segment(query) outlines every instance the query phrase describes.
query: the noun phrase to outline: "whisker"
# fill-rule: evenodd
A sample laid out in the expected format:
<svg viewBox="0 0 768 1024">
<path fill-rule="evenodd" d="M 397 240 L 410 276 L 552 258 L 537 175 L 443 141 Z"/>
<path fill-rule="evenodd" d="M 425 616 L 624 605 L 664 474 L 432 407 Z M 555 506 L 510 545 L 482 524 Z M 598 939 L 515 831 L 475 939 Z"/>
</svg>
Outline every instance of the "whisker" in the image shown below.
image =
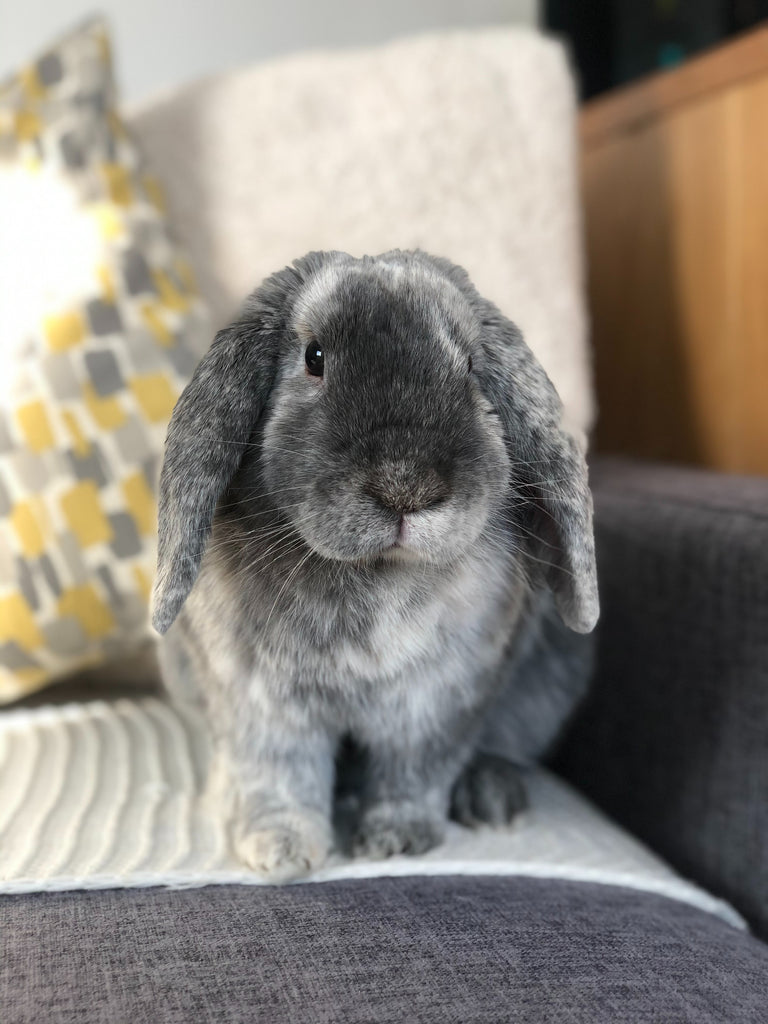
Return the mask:
<svg viewBox="0 0 768 1024">
<path fill-rule="evenodd" d="M 287 577 L 279 591 L 265 623 L 264 630 L 266 633 L 273 614 L 285 589 L 289 585 L 306 561 L 310 558 L 313 553 L 312 549 L 309 549 L 302 559 L 298 563 Z"/>
</svg>

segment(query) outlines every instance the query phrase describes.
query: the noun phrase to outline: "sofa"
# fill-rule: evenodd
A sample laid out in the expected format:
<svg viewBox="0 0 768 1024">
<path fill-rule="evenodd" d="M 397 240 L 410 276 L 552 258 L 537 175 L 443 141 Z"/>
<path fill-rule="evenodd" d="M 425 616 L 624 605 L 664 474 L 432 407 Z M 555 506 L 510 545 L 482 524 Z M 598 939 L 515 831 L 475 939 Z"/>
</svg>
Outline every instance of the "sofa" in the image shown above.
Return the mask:
<svg viewBox="0 0 768 1024">
<path fill-rule="evenodd" d="M 592 691 L 550 756 L 550 767 L 685 876 L 731 904 L 750 925 L 745 930 L 694 905 L 628 886 L 531 875 L 431 875 L 360 877 L 280 887 L 227 884 L 189 888 L 142 887 L 19 893 L 0 897 L 0 1019 L 4 1024 L 49 1021 L 65 1024 L 228 1022 L 396 1022 L 658 1024 L 768 1022 L 768 482 L 593 455 L 591 465 L 602 610 Z M 568 424 L 585 438 L 593 422 L 573 168 L 573 100 L 561 51 L 553 44 L 508 33 L 473 36 L 467 95 L 488 103 L 485 82 L 501 84 L 497 117 L 512 116 L 519 139 L 517 207 L 508 182 L 500 189 L 516 228 L 494 220 L 494 195 L 509 149 L 506 141 L 497 167 L 487 132 L 479 130 L 469 149 L 449 130 L 468 115 L 449 91 L 440 101 L 440 132 L 401 140 L 405 174 L 425 178 L 409 192 L 376 169 L 401 130 L 386 107 L 369 106 L 393 84 L 380 53 L 350 56 L 335 82 L 338 106 L 313 97 L 312 81 L 323 81 L 331 56 L 315 55 L 275 67 L 267 99 L 258 69 L 197 84 L 134 111 L 131 127 L 166 185 L 173 220 L 191 258 L 215 321 L 224 321 L 251 280 L 313 241 L 353 249 L 400 240 L 457 255 L 464 240 L 473 273 L 500 304 L 509 283 L 533 344 L 562 392 Z M 295 152 L 307 117 L 331 137 L 341 94 L 364 66 L 380 87 L 365 94 L 375 126 L 361 114 L 356 155 L 295 167 L 290 147 L 258 155 L 265 138 L 247 124 L 256 85 L 265 106 L 276 105 Z M 28 700 L 30 704 L 99 700 L 136 690 L 136 667 L 92 671 Z M 466 45 L 454 37 L 404 44 L 403 67 L 417 68 L 425 49 L 445 86 L 445 55 Z M 512 53 L 519 81 L 534 80 L 530 92 L 511 94 L 501 69 Z M 437 182 L 414 164 L 425 152 L 448 168 Z M 457 153 L 467 174 L 478 154 L 488 158 L 478 181 L 461 178 Z M 285 88 L 298 78 L 304 91 L 300 106 L 284 105 Z M 395 81 L 404 106 L 415 77 Z M 158 685 L 150 666 L 139 679 L 148 693 Z M 406 196 L 412 203 L 400 225 L 391 218 Z M 549 128 L 531 130 L 534 110 Z"/>
<path fill-rule="evenodd" d="M 768 713 L 768 635 L 768 481 L 613 459 L 593 461 L 599 572 L 603 604 L 596 675 L 591 695 L 552 758 L 556 768 L 683 872 L 731 901 L 751 923 L 751 935 L 707 913 L 657 895 L 604 885 L 518 877 L 375 878 L 284 887 L 219 886 L 187 890 L 132 889 L 5 896 L 0 902 L 0 1007 L 6 1024 L 52 1020 L 64 1024 L 231 1022 L 425 1022 L 632 1024 L 646 1020 L 666 1024 L 760 1024 L 768 1018 Z"/>
</svg>

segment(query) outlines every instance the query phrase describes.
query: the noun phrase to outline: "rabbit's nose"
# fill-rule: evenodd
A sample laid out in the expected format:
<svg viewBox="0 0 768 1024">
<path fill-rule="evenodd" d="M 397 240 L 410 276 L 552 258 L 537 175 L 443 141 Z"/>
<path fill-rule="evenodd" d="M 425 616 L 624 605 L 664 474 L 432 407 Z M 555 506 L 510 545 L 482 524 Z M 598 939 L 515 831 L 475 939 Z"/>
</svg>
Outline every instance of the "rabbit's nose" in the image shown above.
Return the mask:
<svg viewBox="0 0 768 1024">
<path fill-rule="evenodd" d="M 410 471 L 405 467 L 397 465 L 390 465 L 381 468 L 370 477 L 364 488 L 365 492 L 376 500 L 383 506 L 401 515 L 421 511 L 434 506 L 446 500 L 450 493 L 450 487 L 446 479 L 434 468 L 423 471 Z"/>
</svg>

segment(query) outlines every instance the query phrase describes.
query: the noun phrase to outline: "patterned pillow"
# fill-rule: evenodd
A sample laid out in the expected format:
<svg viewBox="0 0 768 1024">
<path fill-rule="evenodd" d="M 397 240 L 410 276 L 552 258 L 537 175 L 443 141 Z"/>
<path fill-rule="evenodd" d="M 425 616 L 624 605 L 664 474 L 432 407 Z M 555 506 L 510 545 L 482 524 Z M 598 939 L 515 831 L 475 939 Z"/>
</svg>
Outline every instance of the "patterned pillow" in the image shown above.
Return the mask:
<svg viewBox="0 0 768 1024">
<path fill-rule="evenodd" d="M 89 22 L 0 86 L 0 599 L 0 702 L 12 700 L 66 673 L 122 653 L 146 636 L 146 611 L 155 558 L 155 479 L 168 419 L 177 395 L 209 338 L 205 314 L 186 263 L 169 239 L 159 187 L 143 164 L 116 111 L 108 37 L 102 22 Z"/>
</svg>

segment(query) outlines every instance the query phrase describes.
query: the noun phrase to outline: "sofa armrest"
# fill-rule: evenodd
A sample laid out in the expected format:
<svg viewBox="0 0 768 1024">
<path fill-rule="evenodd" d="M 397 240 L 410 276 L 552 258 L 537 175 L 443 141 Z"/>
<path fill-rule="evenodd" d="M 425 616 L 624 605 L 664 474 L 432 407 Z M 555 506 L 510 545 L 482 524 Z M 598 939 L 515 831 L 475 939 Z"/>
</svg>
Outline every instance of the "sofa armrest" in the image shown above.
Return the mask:
<svg viewBox="0 0 768 1024">
<path fill-rule="evenodd" d="M 768 934 L 768 480 L 728 477 L 714 473 L 602 458 L 592 465 L 602 616 L 599 631 L 596 679 L 590 696 L 573 722 L 556 754 L 557 767 L 601 806 L 660 853 L 680 871 L 732 902 L 762 934 Z"/>
</svg>

